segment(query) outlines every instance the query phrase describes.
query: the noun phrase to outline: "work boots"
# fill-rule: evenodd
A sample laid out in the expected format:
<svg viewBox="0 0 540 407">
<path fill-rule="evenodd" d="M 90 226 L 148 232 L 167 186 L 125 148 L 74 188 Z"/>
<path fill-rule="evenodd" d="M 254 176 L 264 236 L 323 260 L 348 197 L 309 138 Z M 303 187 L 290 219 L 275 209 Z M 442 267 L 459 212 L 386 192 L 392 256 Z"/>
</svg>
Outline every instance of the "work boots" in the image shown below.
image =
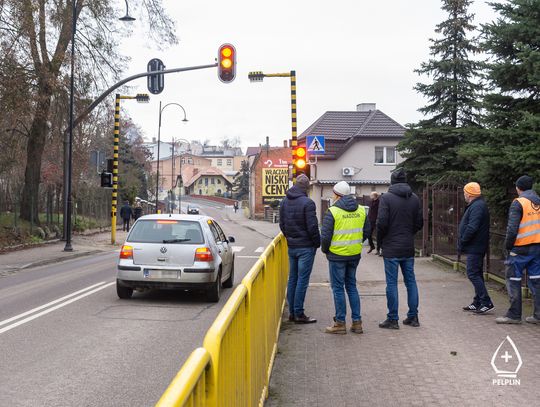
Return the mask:
<svg viewBox="0 0 540 407">
<path fill-rule="evenodd" d="M 363 333 L 362 322 L 361 320 L 357 321 L 353 321 L 351 328 L 350 327 L 351 332 L 359 334 Z"/>
<path fill-rule="evenodd" d="M 341 322 L 334 319 L 334 323 L 331 327 L 326 327 L 325 332 L 325 333 L 336 334 L 346 334 L 346 327 L 345 322 Z"/>
</svg>

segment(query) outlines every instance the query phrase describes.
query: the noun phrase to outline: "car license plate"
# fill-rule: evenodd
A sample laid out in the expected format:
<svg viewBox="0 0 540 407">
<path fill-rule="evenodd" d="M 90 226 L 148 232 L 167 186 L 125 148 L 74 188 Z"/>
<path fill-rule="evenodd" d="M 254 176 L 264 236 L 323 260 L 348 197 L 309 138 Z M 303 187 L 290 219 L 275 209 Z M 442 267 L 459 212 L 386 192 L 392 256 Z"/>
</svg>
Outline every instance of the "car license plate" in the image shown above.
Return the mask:
<svg viewBox="0 0 540 407">
<path fill-rule="evenodd" d="M 178 270 L 170 270 L 150 269 L 144 269 L 143 274 L 145 278 L 152 279 L 177 279 L 178 277 Z"/>
</svg>

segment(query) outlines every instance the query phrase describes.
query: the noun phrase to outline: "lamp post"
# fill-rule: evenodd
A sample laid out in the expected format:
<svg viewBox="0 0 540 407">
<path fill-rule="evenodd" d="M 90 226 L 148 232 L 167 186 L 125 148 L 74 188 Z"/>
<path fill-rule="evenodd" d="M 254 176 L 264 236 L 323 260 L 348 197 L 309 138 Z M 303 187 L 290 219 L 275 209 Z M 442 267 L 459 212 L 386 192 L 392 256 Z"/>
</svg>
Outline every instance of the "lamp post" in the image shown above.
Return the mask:
<svg viewBox="0 0 540 407">
<path fill-rule="evenodd" d="M 75 51 L 75 42 L 77 15 L 77 4 L 76 0 L 71 0 L 72 8 L 72 24 L 71 41 L 70 72 L 70 87 L 69 110 L 69 126 L 67 147 L 66 151 L 64 168 L 65 174 L 64 180 L 65 184 L 64 189 L 64 230 L 65 244 L 64 251 L 72 251 L 71 239 L 72 227 L 71 223 L 72 205 L 72 164 L 74 115 L 74 73 Z M 129 16 L 127 0 L 125 0 L 126 6 L 126 15 L 119 19 L 123 21 L 132 21 L 136 19 Z M 80 7 L 82 7 L 82 2 L 80 2 Z"/>
<path fill-rule="evenodd" d="M 162 112 L 166 107 L 171 105 L 175 105 L 181 108 L 184 114 L 183 123 L 188 121 L 186 117 L 186 112 L 182 105 L 174 102 L 170 102 L 162 107 L 162 104 L 160 100 L 159 112 L 158 133 L 157 163 L 156 190 L 155 204 L 156 206 L 156 213 L 158 213 L 158 209 L 159 187 L 159 177 L 160 155 L 160 134 L 162 118 Z"/>
<path fill-rule="evenodd" d="M 178 185 L 178 181 L 180 178 L 179 206 L 178 211 L 179 214 L 181 214 L 181 206 L 182 190 L 183 186 L 182 169 L 182 154 L 180 154 L 179 167 L 179 175 L 177 176 L 174 185 L 175 189 Z M 176 141 L 186 143 L 189 147 L 190 143 L 188 140 L 181 138 L 177 138 L 179 139 L 173 139 L 173 146 Z M 174 154 L 173 156 L 173 165 L 174 163 Z M 173 178 L 174 176 L 174 170 L 173 172 Z"/>
</svg>

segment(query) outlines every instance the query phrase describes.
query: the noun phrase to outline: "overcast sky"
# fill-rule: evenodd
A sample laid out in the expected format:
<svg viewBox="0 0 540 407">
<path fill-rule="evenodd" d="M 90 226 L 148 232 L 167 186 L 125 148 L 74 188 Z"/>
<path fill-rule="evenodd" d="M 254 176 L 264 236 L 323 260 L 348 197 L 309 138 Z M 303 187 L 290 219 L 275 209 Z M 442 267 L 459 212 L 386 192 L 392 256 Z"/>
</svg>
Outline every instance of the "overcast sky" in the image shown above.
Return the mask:
<svg viewBox="0 0 540 407">
<path fill-rule="evenodd" d="M 123 101 L 122 105 L 142 129 L 147 140 L 157 137 L 159 103 L 177 102 L 185 108 L 189 122 L 182 123 L 183 114 L 177 106 L 169 106 L 162 113 L 161 140 L 170 141 L 173 137 L 217 143 L 224 137 L 240 137 L 243 148 L 263 143 L 268 135 L 271 145 L 279 145 L 291 136 L 290 101 L 290 78 L 267 78 L 261 83 L 250 83 L 247 72 L 259 70 L 268 73 L 296 71 L 297 83 L 298 135 L 326 111 L 333 110 L 351 111 L 359 103 L 374 102 L 379 109 L 403 125 L 417 121 L 422 117 L 416 110 L 426 103 L 412 88 L 421 79 L 412 71 L 429 58 L 429 38 L 433 38 L 435 25 L 446 19 L 439 0 L 347 0 L 333 1 L 281 0 L 266 2 L 235 0 L 230 1 L 206 0 L 188 1 L 164 0 L 166 10 L 176 22 L 179 44 L 160 51 L 136 34 L 123 43 L 123 52 L 133 58 L 126 76 L 146 71 L 147 62 L 154 57 L 162 59 L 167 68 L 194 66 L 214 63 L 219 45 L 229 42 L 236 46 L 238 58 L 236 79 L 230 85 L 219 82 L 216 68 L 165 75 L 165 90 L 159 95 L 151 95 L 150 104 L 138 104 L 134 101 Z M 495 20 L 494 11 L 482 0 L 476 0 L 470 10 L 475 16 L 475 25 Z M 132 93 L 147 92 L 145 78 L 132 82 Z M 135 32 L 142 31 L 140 18 L 133 26 Z"/>
</svg>

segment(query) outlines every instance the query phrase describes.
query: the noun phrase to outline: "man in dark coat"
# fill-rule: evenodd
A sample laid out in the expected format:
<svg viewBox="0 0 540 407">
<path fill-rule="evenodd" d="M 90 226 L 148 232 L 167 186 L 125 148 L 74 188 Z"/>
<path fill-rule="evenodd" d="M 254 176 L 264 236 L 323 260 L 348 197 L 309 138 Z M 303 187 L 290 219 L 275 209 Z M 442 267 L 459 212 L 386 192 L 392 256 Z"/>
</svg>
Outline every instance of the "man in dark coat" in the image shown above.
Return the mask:
<svg viewBox="0 0 540 407">
<path fill-rule="evenodd" d="M 120 214 L 121 219 L 122 217 L 123 223 L 123 231 L 128 231 L 129 233 L 130 225 L 130 220 L 133 214 L 131 206 L 130 206 L 128 201 L 125 201 L 123 206 L 121 207 Z"/>
<path fill-rule="evenodd" d="M 373 235 L 375 232 L 375 227 L 378 214 L 379 204 L 379 200 L 380 194 L 374 190 L 370 195 L 371 201 L 369 208 L 368 215 L 368 219 L 371 226 L 371 232 L 369 233 L 368 240 L 370 248 L 368 252 L 369 254 L 375 249 L 375 245 L 373 241 Z M 381 250 L 377 249 L 376 254 L 379 255 Z"/>
<path fill-rule="evenodd" d="M 297 179 L 295 185 L 289 189 L 279 208 L 279 222 L 280 228 L 287 240 L 289 261 L 289 276 L 287 292 L 287 297 L 289 308 L 289 320 L 298 323 L 315 323 L 316 319 L 306 316 L 304 310 L 304 302 L 317 248 L 320 247 L 320 236 L 315 203 L 306 195 L 309 188 L 309 179 L 302 173 Z"/>
<path fill-rule="evenodd" d="M 406 175 L 403 169 L 398 169 L 391 174 L 391 185 L 387 193 L 383 194 L 380 198 L 379 210 L 376 224 L 377 230 L 377 242 L 381 245 L 384 262 L 386 281 L 386 293 L 388 310 L 387 319 L 379 324 L 380 328 L 399 329 L 397 280 L 399 266 L 401 269 L 407 290 L 409 310 L 403 324 L 418 327 L 419 323 L 418 316 L 418 292 L 414 270 L 414 236 L 423 226 L 423 219 L 419 200 L 406 182 Z"/>
<path fill-rule="evenodd" d="M 459 229 L 458 252 L 467 255 L 467 276 L 473 285 L 475 290 L 475 295 L 472 303 L 462 308 L 464 311 L 471 311 L 480 314 L 493 310 L 494 306 L 490 298 L 483 279 L 483 260 L 488 248 L 489 242 L 490 217 L 488 208 L 484 199 L 481 195 L 481 189 L 479 184 L 475 182 L 470 182 L 464 186 L 464 196 L 465 200 L 468 204 L 459 225 Z"/>
</svg>

